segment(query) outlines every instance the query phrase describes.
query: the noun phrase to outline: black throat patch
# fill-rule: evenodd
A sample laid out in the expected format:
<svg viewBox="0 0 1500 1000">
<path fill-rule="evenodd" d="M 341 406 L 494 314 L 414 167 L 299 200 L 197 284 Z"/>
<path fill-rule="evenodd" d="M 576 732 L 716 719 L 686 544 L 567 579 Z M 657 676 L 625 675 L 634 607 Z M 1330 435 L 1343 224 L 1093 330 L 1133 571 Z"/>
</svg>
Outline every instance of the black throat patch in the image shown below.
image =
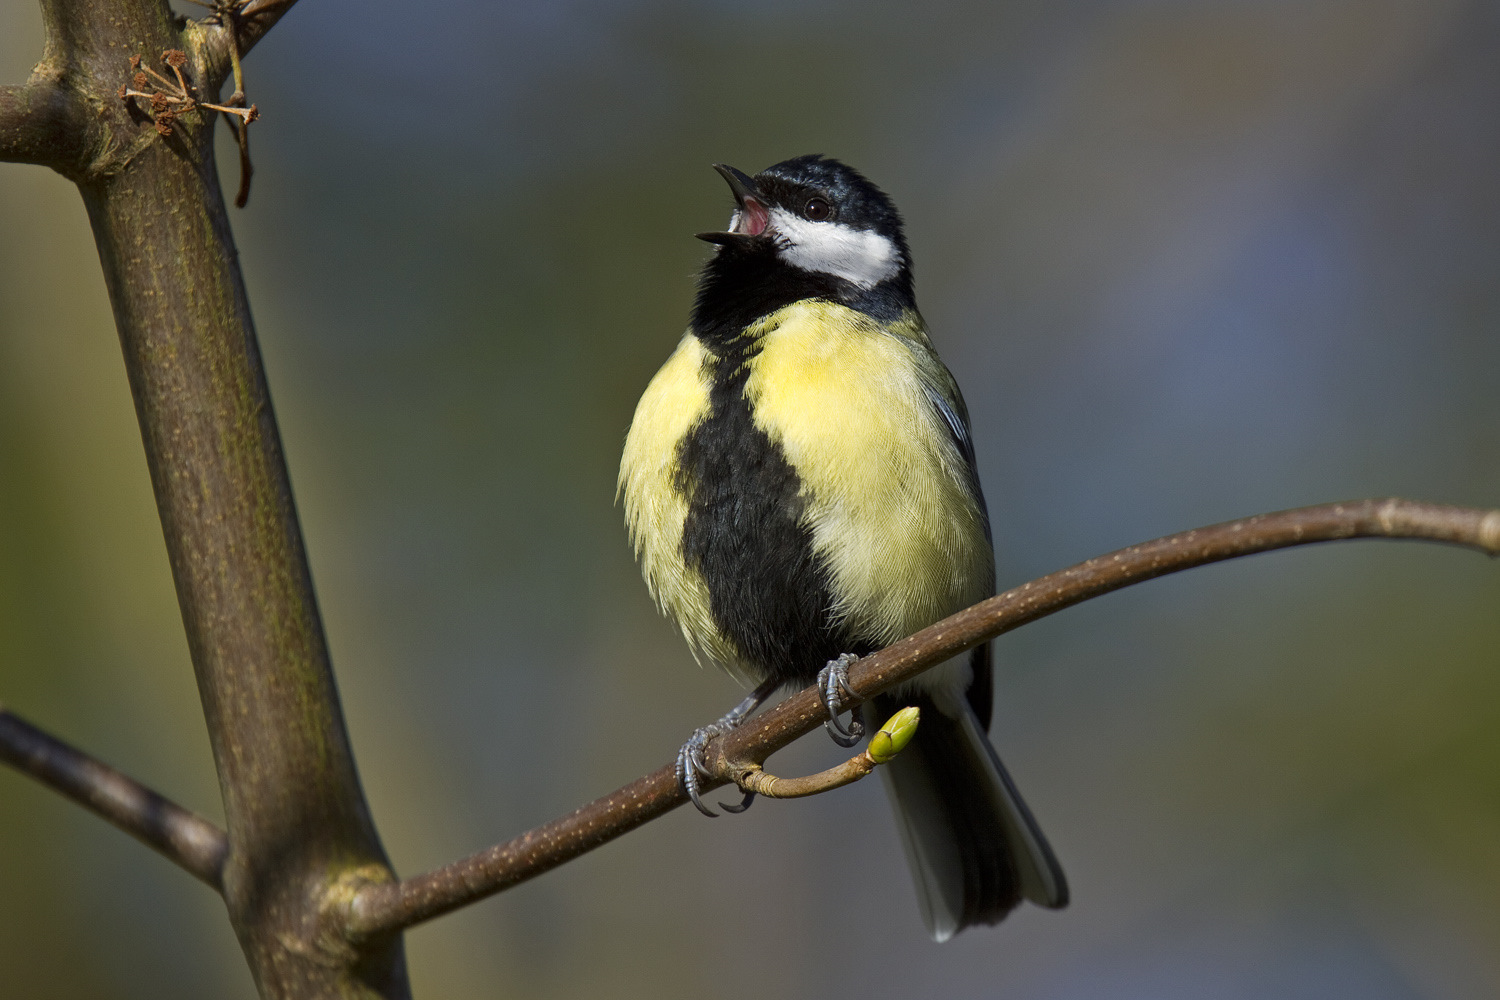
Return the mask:
<svg viewBox="0 0 1500 1000">
<path fill-rule="evenodd" d="M 709 414 L 678 445 L 677 487 L 689 501 L 680 550 L 686 563 L 700 572 L 706 584 L 715 621 L 760 678 L 800 684 L 810 683 L 827 661 L 847 651 L 862 655 L 875 647 L 858 642 L 830 621 L 833 602 L 828 569 L 814 552 L 812 531 L 802 520 L 806 505 L 801 481 L 780 446 L 755 426 L 745 392 L 750 366 L 760 346 L 744 337 L 728 345 L 709 345 L 713 354 Z"/>
<path fill-rule="evenodd" d="M 909 269 L 904 267 L 897 275 L 867 290 L 834 275 L 803 270 L 783 261 L 777 254 L 775 240 L 771 236 L 750 238 L 717 248 L 700 275 L 696 300 L 690 321 L 694 332 L 710 351 L 725 358 L 744 353 L 742 332 L 748 325 L 798 301 L 821 300 L 845 305 L 880 322 L 894 322 L 916 308 Z"/>
</svg>

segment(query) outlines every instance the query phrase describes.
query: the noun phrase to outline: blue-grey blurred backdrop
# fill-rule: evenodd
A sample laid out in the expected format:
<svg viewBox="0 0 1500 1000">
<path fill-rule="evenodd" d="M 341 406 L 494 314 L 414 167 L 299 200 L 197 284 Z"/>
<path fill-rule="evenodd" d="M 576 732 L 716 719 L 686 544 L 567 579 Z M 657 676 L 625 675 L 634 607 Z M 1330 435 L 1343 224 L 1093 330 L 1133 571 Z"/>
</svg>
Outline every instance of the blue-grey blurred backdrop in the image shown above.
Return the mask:
<svg viewBox="0 0 1500 1000">
<path fill-rule="evenodd" d="M 812 150 L 848 159 L 889 190 L 908 218 L 924 314 L 969 399 L 1005 586 L 1146 537 L 1268 509 L 1378 494 L 1500 506 L 1500 6 L 1486 0 L 1020 0 L 950 3 L 633 0 L 424 4 L 303 0 L 247 60 L 257 173 L 250 208 L 233 216 L 362 774 L 394 863 L 408 874 L 529 828 L 665 762 L 683 737 L 739 696 L 729 679 L 699 669 L 647 600 L 612 500 L 617 456 L 636 397 L 681 332 L 705 246 L 690 236 L 726 219 L 731 203 L 712 161 L 752 170 Z M 940 947 L 925 940 L 878 782 L 712 822 L 684 810 L 517 890 L 415 930 L 407 941 L 421 997 L 931 996 L 1033 998 L 1491 998 L 1500 994 L 1500 564 L 1452 548 L 1369 542 L 1265 556 L 1156 582 L 1035 624 L 1000 643 L 995 738 L 1069 870 L 1076 902 L 1061 914 L 1030 909 Z M 208 815 L 219 816 L 217 790 L 110 316 L 84 212 L 69 184 L 37 168 L 0 165 L 0 700 Z M 0 981 L 15 998 L 249 998 L 253 991 L 216 896 L 142 847 L 13 772 L 0 771 Z M 41 50 L 40 17 L 29 0 L 0 5 L 0 80 L 20 83 Z M 786 773 L 833 762 L 834 747 L 817 737 L 774 761 Z M 226 187 L 238 183 L 232 145 L 220 138 Z"/>
</svg>

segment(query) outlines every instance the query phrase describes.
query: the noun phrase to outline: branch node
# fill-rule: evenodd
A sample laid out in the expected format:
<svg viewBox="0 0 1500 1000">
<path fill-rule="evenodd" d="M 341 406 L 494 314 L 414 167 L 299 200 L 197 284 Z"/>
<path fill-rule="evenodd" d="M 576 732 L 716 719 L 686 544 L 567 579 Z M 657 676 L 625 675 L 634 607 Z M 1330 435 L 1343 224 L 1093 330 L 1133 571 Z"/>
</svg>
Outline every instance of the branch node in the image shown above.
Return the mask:
<svg viewBox="0 0 1500 1000">
<path fill-rule="evenodd" d="M 202 109 L 223 114 L 235 136 L 240 155 L 241 183 L 234 203 L 243 209 L 248 199 L 250 179 L 253 173 L 248 146 L 248 125 L 260 117 L 257 105 L 246 107 L 239 67 L 239 45 L 235 34 L 238 22 L 236 14 L 247 0 L 222 0 L 210 5 L 229 32 L 234 61 L 236 90 L 226 105 L 198 99 L 182 70 L 189 62 L 186 52 L 180 49 L 167 49 L 160 58 L 172 71 L 176 80 L 170 79 L 144 63 L 141 54 L 129 56 L 130 67 L 134 71 L 129 85 L 122 85 L 117 92 L 118 98 L 128 103 L 138 98 L 149 101 L 150 117 L 159 136 L 172 135 L 177 119 L 191 111 Z"/>
<path fill-rule="evenodd" d="M 781 778 L 765 771 L 761 763 L 753 761 L 740 761 L 732 765 L 730 777 L 741 790 L 773 798 L 798 798 L 833 790 L 864 778 L 878 766 L 890 762 L 909 744 L 916 732 L 920 717 L 920 710 L 914 706 L 903 709 L 891 717 L 871 739 L 869 748 L 840 764 L 816 774 L 798 778 Z"/>
</svg>

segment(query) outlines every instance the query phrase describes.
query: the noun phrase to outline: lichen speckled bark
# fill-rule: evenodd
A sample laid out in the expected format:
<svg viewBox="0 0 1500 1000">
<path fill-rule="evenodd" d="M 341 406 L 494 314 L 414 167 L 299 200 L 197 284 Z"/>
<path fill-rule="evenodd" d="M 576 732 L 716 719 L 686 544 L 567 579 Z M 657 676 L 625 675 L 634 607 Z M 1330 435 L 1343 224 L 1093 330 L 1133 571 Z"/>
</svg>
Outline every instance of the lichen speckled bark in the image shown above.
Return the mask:
<svg viewBox="0 0 1500 1000">
<path fill-rule="evenodd" d="M 180 19 L 162 0 L 45 0 L 46 50 L 28 85 L 0 93 L 0 131 L 6 157 L 50 165 L 78 183 L 95 236 L 129 378 L 224 799 L 229 849 L 221 874 L 228 912 L 263 997 L 409 997 L 399 934 L 350 945 L 339 924 L 351 882 L 384 881 L 392 877 L 365 803 L 345 730 L 278 434 L 212 153 L 212 118 L 190 111 L 161 137 L 149 118 L 117 97 L 135 55 L 157 61 L 168 48 L 187 51 L 189 79 L 211 100 L 227 69 L 225 28 Z M 279 1 L 252 28 L 256 38 L 290 5 Z"/>
</svg>

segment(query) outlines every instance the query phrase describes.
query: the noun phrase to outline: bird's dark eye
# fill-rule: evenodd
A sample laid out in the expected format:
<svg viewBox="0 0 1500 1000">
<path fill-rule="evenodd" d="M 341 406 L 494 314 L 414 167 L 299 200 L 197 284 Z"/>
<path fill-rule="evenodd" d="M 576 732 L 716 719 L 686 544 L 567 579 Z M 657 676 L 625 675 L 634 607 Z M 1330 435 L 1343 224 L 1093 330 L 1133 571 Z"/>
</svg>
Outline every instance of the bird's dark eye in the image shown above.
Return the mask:
<svg viewBox="0 0 1500 1000">
<path fill-rule="evenodd" d="M 802 214 L 810 221 L 823 221 L 828 219 L 832 212 L 831 207 L 825 199 L 818 197 L 813 197 L 806 202 Z"/>
</svg>

